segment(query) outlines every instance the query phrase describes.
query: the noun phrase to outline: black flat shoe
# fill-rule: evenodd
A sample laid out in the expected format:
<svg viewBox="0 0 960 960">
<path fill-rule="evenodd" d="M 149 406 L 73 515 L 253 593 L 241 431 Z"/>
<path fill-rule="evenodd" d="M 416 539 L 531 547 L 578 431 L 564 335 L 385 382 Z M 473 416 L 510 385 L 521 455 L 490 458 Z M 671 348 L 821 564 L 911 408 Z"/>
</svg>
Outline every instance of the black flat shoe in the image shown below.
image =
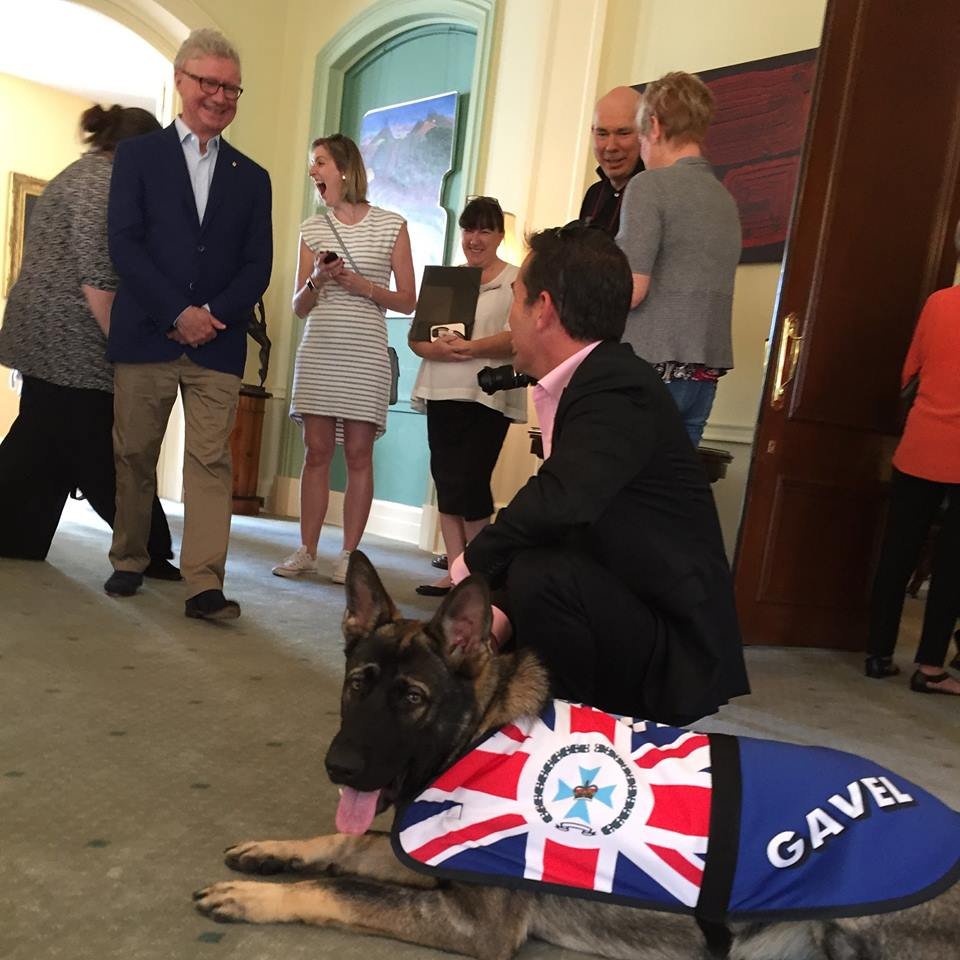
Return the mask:
<svg viewBox="0 0 960 960">
<path fill-rule="evenodd" d="M 220 620 L 235 619 L 240 616 L 240 605 L 235 601 L 226 599 L 220 589 L 210 589 L 199 593 L 187 599 L 185 606 L 185 616 L 189 618 L 212 620 Z"/>
<path fill-rule="evenodd" d="M 438 597 L 444 596 L 450 592 L 451 587 L 436 586 L 431 584 L 417 586 L 415 592 L 421 596 Z"/>
<path fill-rule="evenodd" d="M 959 696 L 952 691 L 934 686 L 934 685 L 950 678 L 950 674 L 945 671 L 935 675 L 925 674 L 918 670 L 911 676 L 910 683 L 910 687 L 912 691 L 921 693 L 940 694 L 951 696 Z"/>
<path fill-rule="evenodd" d="M 144 577 L 155 579 L 174 582 L 183 580 L 180 570 L 168 560 L 164 559 L 152 559 L 143 572 Z"/>
<path fill-rule="evenodd" d="M 892 657 L 868 656 L 865 661 L 865 675 L 870 678 L 879 679 L 897 675 L 902 671 L 892 661 Z"/>
<path fill-rule="evenodd" d="M 444 570 L 448 569 L 448 558 L 446 554 L 434 556 L 430 564 L 435 568 Z"/>
<path fill-rule="evenodd" d="M 104 590 L 110 597 L 126 597 L 133 596 L 142 585 L 143 575 L 138 572 L 115 570 L 104 584 Z"/>
</svg>

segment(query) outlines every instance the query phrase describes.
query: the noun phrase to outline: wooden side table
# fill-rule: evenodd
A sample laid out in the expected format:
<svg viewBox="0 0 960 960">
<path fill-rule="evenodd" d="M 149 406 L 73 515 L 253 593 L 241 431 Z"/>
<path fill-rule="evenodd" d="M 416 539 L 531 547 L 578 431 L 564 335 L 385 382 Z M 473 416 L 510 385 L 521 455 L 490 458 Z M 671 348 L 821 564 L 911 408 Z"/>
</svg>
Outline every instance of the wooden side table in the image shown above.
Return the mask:
<svg viewBox="0 0 960 960">
<path fill-rule="evenodd" d="M 233 514 L 257 516 L 265 500 L 257 495 L 260 452 L 263 422 L 266 402 L 272 395 L 262 388 L 243 384 L 240 391 L 235 424 L 231 437 L 231 450 L 233 465 Z"/>
</svg>

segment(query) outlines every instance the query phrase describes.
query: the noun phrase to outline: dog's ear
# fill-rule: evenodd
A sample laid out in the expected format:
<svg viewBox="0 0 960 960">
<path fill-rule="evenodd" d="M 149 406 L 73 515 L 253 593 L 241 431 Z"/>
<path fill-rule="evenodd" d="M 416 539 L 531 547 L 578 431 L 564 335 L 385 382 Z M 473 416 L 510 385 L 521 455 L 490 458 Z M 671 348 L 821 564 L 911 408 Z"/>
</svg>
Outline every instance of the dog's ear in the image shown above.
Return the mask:
<svg viewBox="0 0 960 960">
<path fill-rule="evenodd" d="M 347 604 L 342 626 L 347 653 L 356 641 L 397 616 L 397 610 L 369 559 L 361 552 L 356 550 L 351 553 L 345 580 Z"/>
<path fill-rule="evenodd" d="M 477 658 L 481 651 L 487 652 L 492 619 L 489 591 L 485 580 L 477 576 L 470 576 L 458 585 L 447 595 L 430 624 L 429 633 L 442 640 L 444 657 L 455 670 L 460 669 Z"/>
</svg>

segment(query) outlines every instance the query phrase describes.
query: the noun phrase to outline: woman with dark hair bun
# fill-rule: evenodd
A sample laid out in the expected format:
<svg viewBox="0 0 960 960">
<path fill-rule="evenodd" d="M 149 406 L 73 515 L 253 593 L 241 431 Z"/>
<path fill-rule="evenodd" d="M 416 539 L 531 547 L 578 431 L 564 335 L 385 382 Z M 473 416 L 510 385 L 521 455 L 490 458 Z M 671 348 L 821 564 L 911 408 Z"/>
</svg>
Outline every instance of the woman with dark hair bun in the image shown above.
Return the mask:
<svg viewBox="0 0 960 960">
<path fill-rule="evenodd" d="M 79 489 L 98 514 L 112 527 L 115 510 L 115 478 L 112 439 L 113 415 L 113 370 L 106 358 L 106 338 L 117 280 L 107 249 L 106 215 L 114 147 L 124 139 L 160 129 L 157 119 L 146 110 L 115 105 L 107 109 L 95 104 L 80 116 L 80 132 L 89 150 L 50 181 L 31 212 L 19 275 L 9 294 L 0 331 L 0 362 L 20 372 L 23 380 L 19 414 L 0 446 L 0 557 L 45 560 L 67 496 Z M 145 574 L 161 579 L 180 580 L 179 570 L 168 562 L 172 555 L 170 531 L 158 499 L 154 500 L 149 550 L 152 561 Z"/>
<path fill-rule="evenodd" d="M 89 145 L 91 150 L 106 153 L 112 153 L 118 143 L 127 138 L 154 131 L 160 127 L 154 115 L 143 109 L 132 107 L 128 108 L 115 104 L 105 110 L 100 104 L 88 108 L 81 116 L 79 128 L 88 135 L 82 141 Z"/>
</svg>

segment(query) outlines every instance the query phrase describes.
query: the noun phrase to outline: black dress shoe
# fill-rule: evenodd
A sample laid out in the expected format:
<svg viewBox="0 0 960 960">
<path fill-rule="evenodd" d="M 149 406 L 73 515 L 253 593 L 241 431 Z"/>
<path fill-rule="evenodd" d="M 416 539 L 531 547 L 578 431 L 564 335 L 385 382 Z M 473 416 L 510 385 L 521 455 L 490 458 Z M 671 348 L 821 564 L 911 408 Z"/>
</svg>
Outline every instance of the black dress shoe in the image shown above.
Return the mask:
<svg viewBox="0 0 960 960">
<path fill-rule="evenodd" d="M 951 690 L 940 688 L 934 685 L 950 678 L 950 674 L 945 671 L 934 675 L 926 674 L 918 670 L 911 676 L 910 683 L 910 689 L 916 692 L 935 694 L 942 694 L 952 696 L 959 696 Z"/>
<path fill-rule="evenodd" d="M 143 577 L 141 573 L 129 571 L 115 570 L 104 584 L 104 590 L 111 597 L 128 597 L 134 595 L 142 584 Z"/>
<path fill-rule="evenodd" d="M 199 593 L 187 599 L 185 605 L 185 615 L 189 618 L 212 620 L 222 620 L 235 619 L 240 616 L 240 605 L 235 601 L 226 599 L 222 591 L 218 589 L 210 589 Z"/>
<path fill-rule="evenodd" d="M 144 577 L 168 581 L 182 581 L 183 577 L 179 569 L 169 561 L 165 559 L 152 559 L 143 572 Z"/>
<path fill-rule="evenodd" d="M 447 570 L 448 568 L 448 558 L 446 554 L 442 554 L 433 557 L 431 561 L 432 566 L 438 569 Z"/>
<path fill-rule="evenodd" d="M 451 587 L 438 586 L 430 584 L 417 586 L 415 591 L 418 595 L 433 597 L 439 597 L 444 596 L 450 592 Z"/>
<path fill-rule="evenodd" d="M 900 674 L 900 669 L 892 661 L 892 657 L 868 656 L 865 661 L 865 675 L 870 678 L 880 679 Z"/>
</svg>

